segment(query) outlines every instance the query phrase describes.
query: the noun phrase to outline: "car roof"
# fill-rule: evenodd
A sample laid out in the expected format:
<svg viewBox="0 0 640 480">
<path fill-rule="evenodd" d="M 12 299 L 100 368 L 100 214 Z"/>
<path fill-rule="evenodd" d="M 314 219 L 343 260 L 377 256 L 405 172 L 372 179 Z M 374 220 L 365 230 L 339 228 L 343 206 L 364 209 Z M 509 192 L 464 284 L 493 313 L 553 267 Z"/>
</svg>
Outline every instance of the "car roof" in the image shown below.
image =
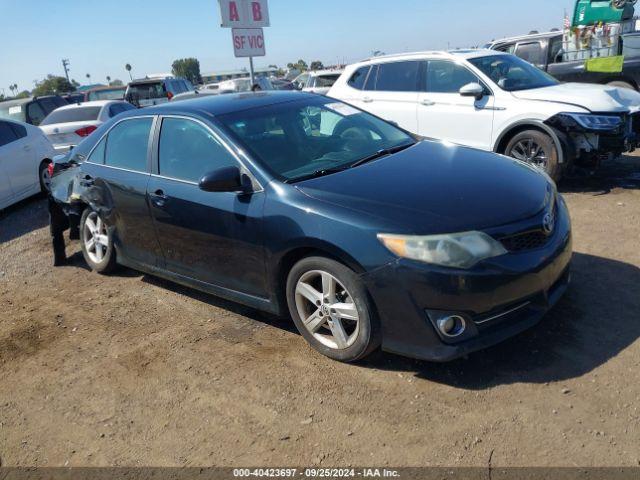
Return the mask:
<svg viewBox="0 0 640 480">
<path fill-rule="evenodd" d="M 148 107 L 130 114 L 130 116 L 149 114 L 176 114 L 180 113 L 205 114 L 216 116 L 248 110 L 297 100 L 318 98 L 318 95 L 295 91 L 264 91 L 255 93 L 249 92 L 219 95 L 208 95 L 175 103 L 171 102 L 152 107 Z"/>
<path fill-rule="evenodd" d="M 466 60 L 491 55 L 497 55 L 501 54 L 508 55 L 507 53 L 486 49 L 457 49 L 459 50 L 439 51 L 426 51 L 410 52 L 399 54 L 370 57 L 359 64 L 374 64 L 382 61 L 384 62 L 398 60 L 418 60 L 426 58 L 434 58 L 453 59 L 462 58 Z"/>
<path fill-rule="evenodd" d="M 14 99 L 1 102 L 2 106 L 11 106 L 22 105 L 27 103 L 33 100 L 33 97 L 27 97 L 29 98 Z"/>
<path fill-rule="evenodd" d="M 557 30 L 559 31 L 553 31 L 530 34 L 510 37 L 494 40 L 488 43 L 488 45 L 494 45 L 503 43 L 516 42 L 522 40 L 528 40 L 549 38 L 563 35 L 563 31 Z"/>
<path fill-rule="evenodd" d="M 75 103 L 59 107 L 57 110 L 68 110 L 87 107 L 103 107 L 115 103 L 125 103 L 124 101 L 116 100 L 98 100 L 96 101 L 91 101 L 80 103 Z"/>
</svg>

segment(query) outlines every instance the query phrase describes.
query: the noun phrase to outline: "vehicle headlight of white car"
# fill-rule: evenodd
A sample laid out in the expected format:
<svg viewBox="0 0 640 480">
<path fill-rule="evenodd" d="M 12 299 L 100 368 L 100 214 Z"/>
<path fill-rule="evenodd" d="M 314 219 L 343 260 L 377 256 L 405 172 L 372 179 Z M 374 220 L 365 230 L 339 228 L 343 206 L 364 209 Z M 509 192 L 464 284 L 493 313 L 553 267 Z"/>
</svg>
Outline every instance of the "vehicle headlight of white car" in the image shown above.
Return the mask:
<svg viewBox="0 0 640 480">
<path fill-rule="evenodd" d="M 623 117 L 611 115 L 600 115 L 576 113 L 562 113 L 556 116 L 568 127 L 578 126 L 591 131 L 607 131 L 614 130 L 621 126 L 623 122 Z"/>
<path fill-rule="evenodd" d="M 426 236 L 413 236 L 386 234 L 379 234 L 378 239 L 392 252 L 400 257 L 447 267 L 467 269 L 471 268 L 483 260 L 503 255 L 508 253 L 502 244 L 490 236 L 482 232 L 472 231 L 462 233 Z"/>
</svg>

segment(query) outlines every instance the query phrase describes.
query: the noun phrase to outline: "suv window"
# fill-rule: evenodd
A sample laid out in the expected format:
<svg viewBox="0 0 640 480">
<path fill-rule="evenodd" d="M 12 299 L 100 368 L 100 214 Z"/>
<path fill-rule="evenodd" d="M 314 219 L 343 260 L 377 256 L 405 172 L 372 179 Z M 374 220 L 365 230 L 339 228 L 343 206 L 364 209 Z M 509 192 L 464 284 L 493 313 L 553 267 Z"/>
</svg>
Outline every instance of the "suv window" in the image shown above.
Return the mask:
<svg viewBox="0 0 640 480">
<path fill-rule="evenodd" d="M 27 121 L 25 113 L 26 109 L 26 105 L 14 105 L 10 104 L 0 103 L 0 118 L 4 118 L 12 120 L 23 122 Z"/>
<path fill-rule="evenodd" d="M 18 139 L 14 131 L 8 122 L 0 121 L 0 147 L 8 144 Z"/>
<path fill-rule="evenodd" d="M 37 126 L 43 121 L 46 116 L 46 114 L 40 105 L 36 102 L 30 102 L 27 106 L 27 116 L 31 124 Z"/>
<path fill-rule="evenodd" d="M 375 83 L 375 91 L 381 91 L 406 92 L 418 92 L 418 81 L 421 61 L 404 61 L 402 62 L 384 63 L 379 65 L 377 77 Z"/>
<path fill-rule="evenodd" d="M 540 42 L 531 42 L 531 43 L 518 44 L 515 54 L 522 59 L 534 65 L 540 65 L 544 64 L 542 49 Z"/>
<path fill-rule="evenodd" d="M 341 75 L 337 74 L 331 74 L 329 75 L 324 75 L 316 77 L 315 82 L 315 87 L 321 88 L 332 87 Z"/>
<path fill-rule="evenodd" d="M 54 102 L 52 98 L 41 98 L 37 100 L 40 104 L 46 115 L 47 115 L 58 108 L 58 105 Z"/>
<path fill-rule="evenodd" d="M 496 48 L 495 50 L 513 54 L 513 53 L 515 50 L 516 45 L 515 43 L 511 43 L 511 44 L 502 45 Z"/>
<path fill-rule="evenodd" d="M 138 118 L 124 121 L 115 126 L 109 133 L 107 139 L 105 157 L 105 164 L 109 166 L 121 168 L 141 172 L 147 172 L 147 155 L 149 138 L 152 122 L 152 118 Z"/>
<path fill-rule="evenodd" d="M 166 97 L 166 95 L 163 90 L 163 84 L 160 82 L 155 83 L 150 83 L 146 82 L 148 83 L 133 84 L 129 86 L 128 94 L 127 98 L 131 98 L 135 101 L 142 100 L 149 100 Z"/>
<path fill-rule="evenodd" d="M 428 63 L 427 72 L 426 87 L 425 91 L 433 93 L 458 93 L 461 88 L 470 83 L 478 83 L 479 79 L 473 73 L 463 66 L 451 61 L 443 60 L 430 60 Z"/>
<path fill-rule="evenodd" d="M 549 39 L 549 63 L 559 63 L 563 61 L 563 36 L 559 36 Z"/>
<path fill-rule="evenodd" d="M 221 143 L 214 137 L 208 129 L 196 122 L 190 120 L 174 118 L 165 118 L 162 123 L 159 145 L 159 174 L 166 177 L 193 182 L 197 182 L 207 173 L 216 169 L 228 166 L 236 166 L 237 162 Z"/>
<path fill-rule="evenodd" d="M 365 82 L 367 78 L 367 74 L 369 73 L 370 67 L 368 66 L 366 67 L 362 67 L 356 70 L 348 81 L 348 85 L 355 89 L 362 90 L 364 87 Z"/>
</svg>

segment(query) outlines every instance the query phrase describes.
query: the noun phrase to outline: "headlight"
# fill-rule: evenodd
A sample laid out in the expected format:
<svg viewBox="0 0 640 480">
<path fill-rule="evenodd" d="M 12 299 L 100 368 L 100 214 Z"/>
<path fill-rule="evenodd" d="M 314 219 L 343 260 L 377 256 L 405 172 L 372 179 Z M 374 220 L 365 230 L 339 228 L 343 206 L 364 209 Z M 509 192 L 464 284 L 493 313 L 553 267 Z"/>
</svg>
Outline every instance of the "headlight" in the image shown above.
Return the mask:
<svg viewBox="0 0 640 480">
<path fill-rule="evenodd" d="M 472 267 L 482 260 L 502 255 L 508 253 L 502 244 L 485 233 L 472 231 L 463 233 L 427 236 L 414 236 L 379 234 L 378 238 L 389 250 L 400 257 L 411 259 L 442 266 L 467 269 Z"/>
<path fill-rule="evenodd" d="M 561 116 L 574 121 L 583 128 L 588 130 L 603 131 L 608 131 L 613 130 L 622 125 L 623 120 L 620 116 L 599 115 L 572 113 L 563 113 Z"/>
</svg>

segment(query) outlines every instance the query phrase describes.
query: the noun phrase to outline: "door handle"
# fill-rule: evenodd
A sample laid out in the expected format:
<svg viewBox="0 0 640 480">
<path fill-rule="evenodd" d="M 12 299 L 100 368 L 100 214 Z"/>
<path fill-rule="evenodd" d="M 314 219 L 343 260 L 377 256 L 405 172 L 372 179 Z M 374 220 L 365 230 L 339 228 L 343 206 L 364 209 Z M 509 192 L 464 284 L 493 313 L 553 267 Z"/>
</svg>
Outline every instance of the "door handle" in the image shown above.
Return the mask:
<svg viewBox="0 0 640 480">
<path fill-rule="evenodd" d="M 373 101 L 373 99 L 369 97 L 364 97 L 363 100 L 364 103 L 372 103 Z"/>
<path fill-rule="evenodd" d="M 425 99 L 420 102 L 423 106 L 433 106 L 437 103 L 431 100 Z"/>
<path fill-rule="evenodd" d="M 23 150 L 28 151 L 32 150 L 30 149 L 32 148 L 28 145 L 25 145 L 23 148 Z"/>
<path fill-rule="evenodd" d="M 168 196 L 164 194 L 163 190 L 159 189 L 154 192 L 150 194 L 151 201 L 157 206 L 159 207 L 163 207 L 167 201 L 168 200 Z"/>
</svg>

